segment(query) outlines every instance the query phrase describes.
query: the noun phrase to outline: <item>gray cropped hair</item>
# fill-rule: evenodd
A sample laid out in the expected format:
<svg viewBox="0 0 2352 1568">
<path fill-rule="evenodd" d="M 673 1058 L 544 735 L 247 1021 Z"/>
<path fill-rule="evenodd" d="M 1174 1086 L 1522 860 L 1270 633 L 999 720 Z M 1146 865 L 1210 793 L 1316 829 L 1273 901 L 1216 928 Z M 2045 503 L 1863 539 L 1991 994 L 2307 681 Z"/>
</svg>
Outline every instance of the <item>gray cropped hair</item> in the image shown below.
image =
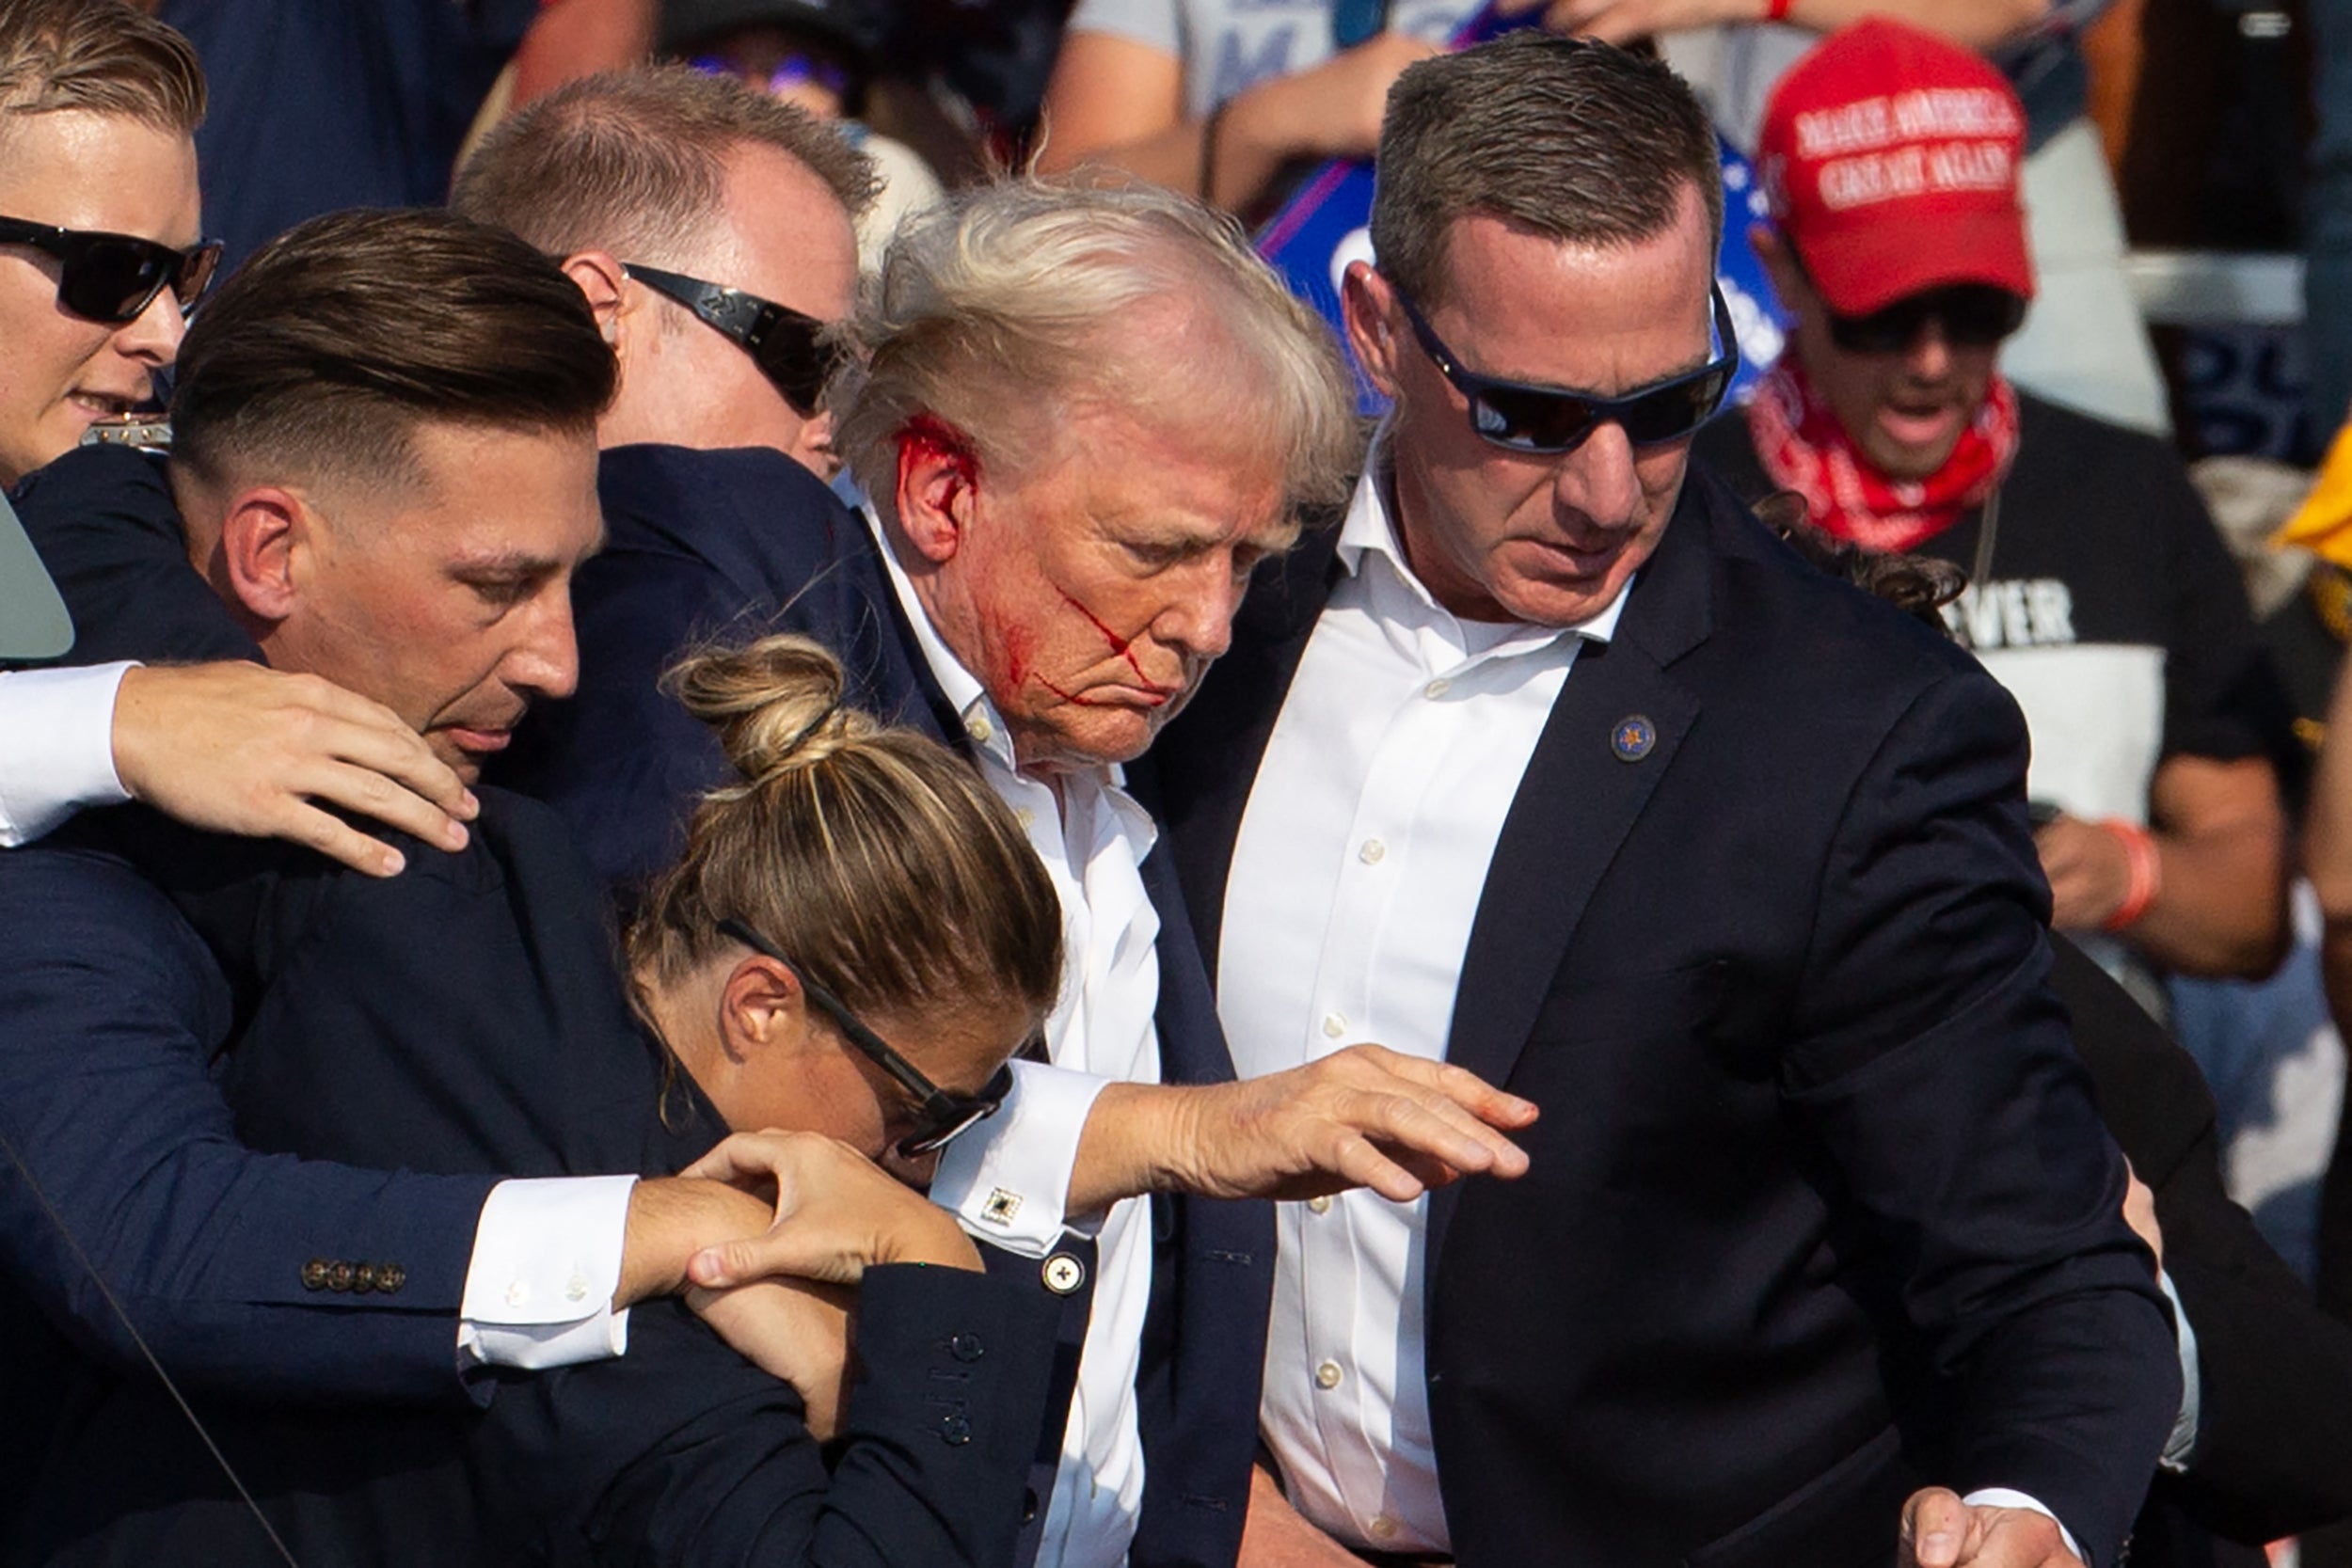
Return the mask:
<svg viewBox="0 0 2352 1568">
<path fill-rule="evenodd" d="M 899 436 L 922 419 L 940 420 L 971 443 L 984 467 L 1005 462 L 1016 471 L 1055 455 L 1055 436 L 1071 414 L 1104 409 L 1194 428 L 1204 419 L 1256 436 L 1285 464 L 1286 495 L 1293 510 L 1341 502 L 1362 456 L 1352 384 L 1332 330 L 1281 284 L 1232 220 L 1155 185 L 1068 185 L 1024 175 L 972 188 L 913 218 L 899 230 L 861 313 L 857 334 L 869 356 L 834 389 L 839 444 L 877 501 L 887 507 Z"/>
</svg>

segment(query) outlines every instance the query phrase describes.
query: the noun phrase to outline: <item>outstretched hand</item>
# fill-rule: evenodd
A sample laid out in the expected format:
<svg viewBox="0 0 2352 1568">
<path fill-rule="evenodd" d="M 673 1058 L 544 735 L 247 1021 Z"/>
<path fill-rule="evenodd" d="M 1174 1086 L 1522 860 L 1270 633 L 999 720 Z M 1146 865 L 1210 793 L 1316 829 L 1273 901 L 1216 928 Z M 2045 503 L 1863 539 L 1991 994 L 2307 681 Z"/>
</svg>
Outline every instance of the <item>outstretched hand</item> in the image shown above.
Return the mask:
<svg viewBox="0 0 2352 1568">
<path fill-rule="evenodd" d="M 457 773 L 437 757 L 415 729 L 388 708 L 318 677 L 231 661 L 183 667 L 138 667 L 126 672 L 114 706 L 112 742 L 117 775 L 132 795 L 178 820 L 207 831 L 250 837 L 274 837 L 305 846 L 371 876 L 394 876 L 405 863 L 399 853 L 323 808 L 331 806 L 374 818 L 428 844 L 462 849 L 478 806 Z"/>
<path fill-rule="evenodd" d="M 774 1220 L 766 1232 L 703 1248 L 687 1262 L 687 1283 L 711 1290 L 765 1278 L 788 1277 L 847 1285 L 858 1282 L 866 1267 L 896 1262 L 919 1262 L 978 1271 L 979 1253 L 951 1215 L 904 1185 L 850 1146 L 816 1133 L 770 1132 L 731 1135 L 681 1175 L 715 1180 L 771 1203 Z"/>
<path fill-rule="evenodd" d="M 1172 1190 L 1220 1197 L 1307 1198 L 1363 1186 L 1402 1203 L 1471 1173 L 1515 1179 L 1528 1168 L 1527 1155 L 1505 1134 L 1533 1123 L 1538 1112 L 1532 1102 L 1496 1089 L 1462 1068 L 1359 1044 L 1297 1069 L 1227 1085 L 1186 1086 L 1115 1085 L 1102 1091 L 1087 1125 L 1066 1208 L 1082 1213 L 1147 1191 Z"/>
<path fill-rule="evenodd" d="M 1898 1568 L 2085 1568 L 2080 1559 L 2067 1547 L 2056 1520 L 2032 1509 L 1968 1504 L 1949 1489 L 1931 1487 L 1916 1492 L 1906 1501 L 1901 1518 Z"/>
</svg>

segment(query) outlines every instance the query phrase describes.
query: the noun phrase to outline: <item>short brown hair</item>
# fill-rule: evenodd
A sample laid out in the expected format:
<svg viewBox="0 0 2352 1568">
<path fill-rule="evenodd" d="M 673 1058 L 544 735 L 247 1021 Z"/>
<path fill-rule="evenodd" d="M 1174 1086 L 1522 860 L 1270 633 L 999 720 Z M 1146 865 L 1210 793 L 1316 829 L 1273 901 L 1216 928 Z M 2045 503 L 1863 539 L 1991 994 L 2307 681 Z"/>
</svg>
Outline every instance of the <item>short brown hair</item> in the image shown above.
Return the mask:
<svg viewBox="0 0 2352 1568">
<path fill-rule="evenodd" d="M 796 159 L 824 183 L 853 219 L 871 203 L 877 186 L 873 166 L 834 126 L 736 81 L 679 64 L 603 73 L 580 80 L 531 103 L 494 128 L 458 173 L 451 205 L 469 217 L 507 228 L 555 257 L 598 248 L 654 264 L 676 260 L 721 214 L 726 159 L 744 145 L 771 147 Z"/>
<path fill-rule="evenodd" d="M 1719 156 L 1710 121 L 1687 85 L 1662 63 L 1610 45 L 1528 30 L 1462 52 L 1418 62 L 1403 72 L 1390 92 L 1379 145 L 1370 234 L 1380 272 L 1418 304 L 1433 306 L 1443 293 L 1445 246 L 1455 221 L 1484 214 L 1561 243 L 1603 247 L 1646 241 L 1673 228 L 1686 188 L 1696 187 L 1708 214 L 1710 248 L 1720 242 L 1723 215 Z"/>
<path fill-rule="evenodd" d="M 691 711 L 716 729 L 741 781 L 711 792 L 694 814 L 684 858 L 654 884 L 628 935 L 628 957 L 638 988 L 676 981 L 724 945 L 718 923 L 737 919 L 777 944 L 807 975 L 858 1010 L 902 1016 L 973 1001 L 1023 1005 L 1041 1021 L 1056 1002 L 1062 975 L 1058 897 L 1011 811 L 968 763 L 931 739 L 841 706 L 842 667 L 824 647 L 804 638 L 778 634 L 739 649 L 712 649 L 687 657 L 664 682 Z"/>
<path fill-rule="evenodd" d="M 297 475 L 325 470 L 395 482 L 414 471 L 409 435 L 419 421 L 437 420 L 517 431 L 590 431 L 613 393 L 617 368 L 582 294 L 553 261 L 506 231 L 437 210 L 350 211 L 310 220 L 277 238 L 251 258 L 200 311 L 181 348 L 172 410 L 174 459 L 212 482 L 265 464 Z"/>
<path fill-rule="evenodd" d="M 165 132 L 192 136 L 205 117 L 205 82 L 194 50 L 183 35 L 119 0 L 0 0 L 0 138 L 17 117 L 76 109 L 129 117 Z"/>
</svg>

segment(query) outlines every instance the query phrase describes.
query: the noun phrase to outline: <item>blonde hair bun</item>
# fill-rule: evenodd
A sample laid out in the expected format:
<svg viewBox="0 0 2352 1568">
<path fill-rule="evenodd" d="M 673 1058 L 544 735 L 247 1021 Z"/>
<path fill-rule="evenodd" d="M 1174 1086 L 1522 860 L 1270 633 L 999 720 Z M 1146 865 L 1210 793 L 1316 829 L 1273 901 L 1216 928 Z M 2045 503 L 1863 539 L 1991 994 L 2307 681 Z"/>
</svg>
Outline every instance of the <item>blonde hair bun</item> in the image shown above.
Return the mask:
<svg viewBox="0 0 2352 1568">
<path fill-rule="evenodd" d="M 778 633 L 739 647 L 707 649 L 689 655 L 671 670 L 666 683 L 691 714 L 719 732 L 723 752 L 749 786 L 755 787 L 788 772 L 818 767 L 840 751 L 875 733 L 879 727 L 866 713 L 841 705 L 845 678 L 838 659 L 820 643 L 803 636 Z"/>
</svg>

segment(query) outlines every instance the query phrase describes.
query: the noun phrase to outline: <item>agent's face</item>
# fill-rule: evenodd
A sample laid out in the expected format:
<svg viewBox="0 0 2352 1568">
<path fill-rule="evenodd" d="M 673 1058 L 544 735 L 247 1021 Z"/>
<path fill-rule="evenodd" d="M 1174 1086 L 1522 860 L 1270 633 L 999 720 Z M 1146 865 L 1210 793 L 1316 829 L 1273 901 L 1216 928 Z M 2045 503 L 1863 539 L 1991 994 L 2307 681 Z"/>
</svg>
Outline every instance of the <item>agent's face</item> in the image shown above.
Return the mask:
<svg viewBox="0 0 2352 1568">
<path fill-rule="evenodd" d="M 1077 768 L 1132 760 L 1188 699 L 1211 662 L 1230 646 L 1232 622 L 1255 563 L 1294 540 L 1281 459 L 1247 432 L 1153 425 L 1127 413 L 1095 409 L 1063 420 L 1055 455 L 1008 477 L 975 467 L 943 505 L 931 507 L 936 569 L 915 579 L 934 625 L 961 662 L 979 680 L 1012 731 L 1016 757 L 1025 769 Z M 900 519 L 911 515 L 904 477 L 918 453 L 901 458 Z"/>
<path fill-rule="evenodd" d="M 421 480 L 375 492 L 355 483 L 280 492 L 292 513 L 282 542 L 283 597 L 261 637 L 274 665 L 320 674 L 388 705 L 417 728 L 440 758 L 471 783 L 486 758 L 503 749 L 533 699 L 569 695 L 578 675 L 568 589 L 573 571 L 601 542 L 595 442 L 589 434 L 526 433 L 425 423 L 412 436 Z"/>
<path fill-rule="evenodd" d="M 744 348 L 697 318 L 687 308 L 633 280 L 624 285 L 616 349 L 620 356 L 620 389 L 599 431 L 607 447 L 645 440 L 702 449 L 768 447 L 787 453 L 828 481 L 840 467 L 832 450 L 832 416 L 796 408 L 765 374 Z M 707 241 L 669 269 L 747 293 L 829 324 L 842 322 L 853 307 L 858 278 L 856 243 L 848 215 L 831 191 L 805 166 L 773 147 L 740 148 L 728 161 L 723 215 Z"/>
<path fill-rule="evenodd" d="M 151 398 L 152 373 L 172 362 L 184 330 L 179 298 L 166 287 L 135 320 L 120 325 L 90 320 L 66 309 L 57 297 L 61 262 L 31 247 L 0 244 L 0 485 L 8 485 L 75 447 L 93 421 L 119 416 Z M 15 118 L 0 135 L 0 215 L 43 225 L 132 235 L 180 248 L 198 241 L 200 211 L 194 142 L 119 115 L 69 110 Z"/>
<path fill-rule="evenodd" d="M 1417 341 L 1392 285 L 1360 264 L 1346 279 L 1348 330 L 1360 362 L 1396 404 L 1390 429 L 1399 532 L 1414 570 L 1439 603 L 1465 618 L 1562 626 L 1603 610 L 1657 547 L 1680 493 L 1689 439 L 1636 449 L 1619 425 L 1606 422 L 1565 454 L 1523 453 L 1491 445 L 1471 428 L 1467 401 Z M 1693 187 L 1671 229 L 1639 244 L 1599 248 L 1556 243 L 1480 214 L 1457 220 L 1447 242 L 1444 286 L 1436 298 L 1414 302 L 1466 371 L 1484 376 L 1613 398 L 1702 367 L 1712 358 L 1711 258 L 1705 208 Z"/>
<path fill-rule="evenodd" d="M 723 1112 L 733 1128 L 818 1132 L 848 1144 L 914 1185 L 926 1184 L 937 1164 L 937 1151 L 915 1157 L 898 1155 L 897 1146 L 915 1131 L 920 1106 L 911 1091 L 848 1041 L 820 1012 L 806 1008 L 799 1023 L 814 1037 L 796 1058 L 767 1051 L 745 1058 Z M 876 1014 L 860 1020 L 904 1056 L 934 1085 L 960 1097 L 977 1094 L 1029 1037 L 1036 1021 L 1018 1005 L 976 1005 L 906 1014 Z"/>
</svg>

